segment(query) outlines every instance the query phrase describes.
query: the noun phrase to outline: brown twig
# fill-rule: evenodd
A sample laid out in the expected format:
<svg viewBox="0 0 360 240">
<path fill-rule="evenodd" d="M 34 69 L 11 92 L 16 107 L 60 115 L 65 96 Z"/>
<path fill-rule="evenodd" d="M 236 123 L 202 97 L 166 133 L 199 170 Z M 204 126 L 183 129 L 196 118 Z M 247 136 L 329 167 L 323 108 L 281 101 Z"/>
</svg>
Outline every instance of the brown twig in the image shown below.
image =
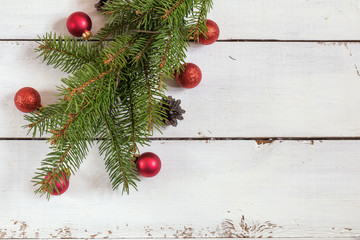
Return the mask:
<svg viewBox="0 0 360 240">
<path fill-rule="evenodd" d="M 68 128 L 74 120 L 75 120 L 79 113 L 75 115 L 71 114 L 69 114 L 70 118 L 66 124 L 59 130 L 58 131 L 53 129 L 49 131 L 55 135 L 51 137 L 51 145 L 52 145 L 56 144 L 58 140 L 59 140 L 61 136 L 65 135 Z"/>
<path fill-rule="evenodd" d="M 153 38 L 153 36 L 151 36 L 147 43 L 144 47 L 143 49 L 135 59 L 135 62 L 137 62 L 145 51 L 146 49 L 150 44 Z"/>
<path fill-rule="evenodd" d="M 85 101 L 78 112 L 75 114 L 69 113 L 68 116 L 70 117 L 67 123 L 59 130 L 55 130 L 53 129 L 49 131 L 54 134 L 56 134 L 55 135 L 51 137 L 51 142 L 50 140 L 51 145 L 54 145 L 58 141 L 60 137 L 68 133 L 66 133 L 66 132 L 69 126 L 76 120 L 77 116 L 79 116 L 81 112 L 89 102 L 91 100 L 94 98 L 91 98 L 86 101 Z"/>
<path fill-rule="evenodd" d="M 166 12 L 163 16 L 162 18 L 164 19 L 168 17 L 179 5 L 183 2 L 183 0 L 179 0 L 170 10 L 166 10 Z"/>
<path fill-rule="evenodd" d="M 108 54 L 108 55 L 110 58 L 104 61 L 104 64 L 107 64 L 114 60 L 114 58 L 118 56 L 118 55 L 124 51 L 130 46 L 132 45 L 133 41 L 132 41 L 127 44 L 121 49 L 116 53 L 114 55 Z"/>
<path fill-rule="evenodd" d="M 65 99 L 68 100 L 72 97 L 77 93 L 80 93 L 81 94 L 83 89 L 92 83 L 103 78 L 105 75 L 112 71 L 112 69 L 110 69 L 100 74 L 94 78 L 88 81 L 82 85 L 72 90 L 70 94 L 71 96 L 70 98 L 66 96 Z"/>
<path fill-rule="evenodd" d="M 43 121 L 53 115 L 54 114 L 50 114 L 40 119 L 33 123 L 28 125 L 29 128 L 31 128 L 35 126 L 37 124 Z"/>
</svg>

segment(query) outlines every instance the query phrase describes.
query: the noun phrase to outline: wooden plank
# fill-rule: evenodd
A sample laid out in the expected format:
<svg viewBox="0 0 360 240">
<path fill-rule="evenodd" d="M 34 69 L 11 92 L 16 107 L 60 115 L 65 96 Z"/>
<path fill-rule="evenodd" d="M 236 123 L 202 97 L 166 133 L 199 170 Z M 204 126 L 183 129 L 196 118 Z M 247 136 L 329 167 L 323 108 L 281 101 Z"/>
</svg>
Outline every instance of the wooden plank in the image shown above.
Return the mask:
<svg viewBox="0 0 360 240">
<path fill-rule="evenodd" d="M 47 144 L 43 141 L 0 141 L 0 156 L 2 166 L 0 170 L 0 190 L 1 194 L 0 217 L 0 238 L 7 238 L 185 238 L 236 238 L 240 237 L 317 238 L 346 238 L 360 236 L 360 228 L 358 217 L 360 213 L 360 167 L 358 160 L 360 153 L 360 141 L 297 142 L 291 141 L 259 145 L 253 141 L 157 141 L 141 151 L 155 151 L 162 160 L 162 170 L 156 178 L 145 179 L 138 185 L 139 192 L 132 191 L 129 196 L 121 196 L 120 191 L 112 192 L 101 158 L 96 150 L 92 150 L 78 173 L 71 178 L 69 190 L 62 196 L 53 198 L 48 202 L 33 195 L 30 180 L 36 167 L 47 151 Z"/>
<path fill-rule="evenodd" d="M 360 21 L 360 2 L 356 0 L 315 0 L 311 1 L 305 0 L 226 0 L 214 0 L 214 7 L 209 17 L 217 22 L 221 29 L 220 39 L 270 39 L 293 40 L 360 40 L 360 29 L 357 25 Z M 93 20 L 95 33 L 103 24 L 103 20 L 95 10 L 94 5 L 97 1 L 80 0 L 76 1 L 36 0 L 29 1 L 25 0 L 17 1 L 10 1 L 3 5 L 0 10 L 1 22 L 0 27 L 7 30 L 0 33 L 0 39 L 30 39 L 50 31 L 55 31 L 59 33 L 67 33 L 65 26 L 66 19 L 73 11 L 86 11 Z"/>
<path fill-rule="evenodd" d="M 185 120 L 180 122 L 177 128 L 169 127 L 164 130 L 164 137 L 327 137 L 360 136 L 360 75 L 359 71 L 360 57 L 360 45 L 352 43 L 344 44 L 293 43 L 225 42 L 206 47 L 192 45 L 188 54 L 188 61 L 199 65 L 203 73 L 202 83 L 196 89 L 186 90 L 178 87 L 174 81 L 169 82 L 169 95 L 182 99 L 182 107 L 186 109 Z M 26 124 L 21 113 L 14 107 L 13 97 L 17 90 L 25 86 L 31 86 L 39 90 L 42 96 L 44 105 L 55 102 L 56 86 L 65 75 L 60 72 L 42 64 L 33 51 L 36 46 L 34 42 L 0 42 L 0 81 L 1 85 L 0 94 L 0 137 L 26 137 L 26 131 L 19 127 Z M 156 132 L 157 137 L 162 136 Z"/>
</svg>

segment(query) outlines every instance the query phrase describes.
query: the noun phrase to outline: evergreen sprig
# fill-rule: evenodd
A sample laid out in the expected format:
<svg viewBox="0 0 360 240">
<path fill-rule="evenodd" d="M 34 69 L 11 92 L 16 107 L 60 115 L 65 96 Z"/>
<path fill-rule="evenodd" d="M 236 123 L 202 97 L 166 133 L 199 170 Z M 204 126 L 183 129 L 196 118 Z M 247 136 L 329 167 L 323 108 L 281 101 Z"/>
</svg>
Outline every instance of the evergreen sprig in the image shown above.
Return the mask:
<svg viewBox="0 0 360 240">
<path fill-rule="evenodd" d="M 39 46 L 36 50 L 44 62 L 69 74 L 67 78 L 62 79 L 62 85 L 58 87 L 58 102 L 41 108 L 36 112 L 26 115 L 29 131 L 33 136 L 51 134 L 49 141 L 51 151 L 41 163 L 41 167 L 37 169 L 33 182 L 37 187 L 36 193 L 47 194 L 48 199 L 55 186 L 55 181 L 59 181 L 63 173 L 68 177 L 76 172 L 85 158 L 89 148 L 98 139 L 100 154 L 104 156 L 106 170 L 108 171 L 114 190 L 122 186 L 122 192 L 129 193 L 130 186 L 136 189 L 136 184 L 139 180 L 135 164 L 135 155 L 139 153 L 139 146 L 148 145 L 154 129 L 160 130 L 166 116 L 164 111 L 165 81 L 180 69 L 185 60 L 190 35 L 195 38 L 206 30 L 206 16 L 212 5 L 212 0 L 110 0 L 101 8 L 107 20 L 105 25 L 94 37 L 94 41 L 85 41 L 49 33 L 39 39 Z"/>
</svg>

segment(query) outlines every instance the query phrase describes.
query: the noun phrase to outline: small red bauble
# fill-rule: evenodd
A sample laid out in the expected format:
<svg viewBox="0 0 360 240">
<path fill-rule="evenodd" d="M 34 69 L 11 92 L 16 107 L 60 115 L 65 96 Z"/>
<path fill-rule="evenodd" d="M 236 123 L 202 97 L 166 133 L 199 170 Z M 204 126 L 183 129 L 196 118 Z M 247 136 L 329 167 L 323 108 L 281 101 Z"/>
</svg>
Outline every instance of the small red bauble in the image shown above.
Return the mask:
<svg viewBox="0 0 360 240">
<path fill-rule="evenodd" d="M 61 181 L 55 181 L 55 185 L 57 189 L 57 191 L 54 187 L 51 192 L 49 192 L 50 194 L 55 195 L 60 195 L 62 194 L 68 189 L 69 185 L 69 180 L 65 173 L 63 171 L 62 175 L 59 180 Z M 49 183 L 51 185 L 53 184 L 51 180 Z M 49 177 L 47 176 L 44 178 L 46 179 Z"/>
<path fill-rule="evenodd" d="M 161 162 L 159 157 L 155 154 L 150 152 L 147 152 L 142 154 L 137 158 L 136 162 L 136 166 L 139 173 L 140 174 L 145 177 L 152 177 L 158 174 L 161 168 Z"/>
<path fill-rule="evenodd" d="M 209 45 L 215 42 L 219 38 L 220 30 L 217 24 L 213 21 L 208 19 L 206 23 L 206 25 L 208 29 L 209 30 L 205 33 L 206 37 L 202 34 L 200 34 L 199 39 L 199 43 L 205 45 Z"/>
<path fill-rule="evenodd" d="M 67 22 L 67 28 L 68 30 L 73 36 L 78 37 L 84 37 L 82 38 L 87 39 L 92 36 L 90 31 L 92 27 L 92 22 L 90 18 L 86 13 L 82 12 L 74 12 L 68 17 Z"/>
<path fill-rule="evenodd" d="M 175 75 L 176 80 L 181 87 L 189 89 L 193 88 L 200 84 L 202 77 L 202 73 L 199 67 L 196 65 L 192 63 L 187 63 L 183 65 L 184 69 L 180 71 L 180 73 Z"/>
<path fill-rule="evenodd" d="M 32 112 L 41 107 L 41 98 L 39 93 L 34 88 L 28 87 L 24 87 L 17 91 L 14 98 L 14 102 L 16 107 L 22 112 L 27 113 Z"/>
</svg>

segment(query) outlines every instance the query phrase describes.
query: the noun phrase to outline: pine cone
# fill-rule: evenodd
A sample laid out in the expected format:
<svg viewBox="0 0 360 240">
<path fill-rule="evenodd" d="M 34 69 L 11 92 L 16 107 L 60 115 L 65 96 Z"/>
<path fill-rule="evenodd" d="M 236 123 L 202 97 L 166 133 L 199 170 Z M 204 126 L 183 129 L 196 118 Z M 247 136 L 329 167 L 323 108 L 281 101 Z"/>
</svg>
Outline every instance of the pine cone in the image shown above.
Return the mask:
<svg viewBox="0 0 360 240">
<path fill-rule="evenodd" d="M 180 105 L 181 104 L 181 100 L 180 99 L 176 100 L 174 99 L 170 96 L 167 97 L 169 98 L 163 98 L 162 110 L 165 112 L 166 116 L 164 120 L 163 121 L 167 126 L 171 125 L 175 127 L 176 127 L 178 123 L 177 120 L 183 120 L 183 118 L 182 114 L 186 113 L 184 112 L 186 111 L 182 109 Z"/>
<path fill-rule="evenodd" d="M 104 6 L 107 1 L 110 1 L 108 0 L 100 0 L 96 5 L 95 3 L 95 7 L 98 11 L 102 11 L 102 7 Z"/>
</svg>

